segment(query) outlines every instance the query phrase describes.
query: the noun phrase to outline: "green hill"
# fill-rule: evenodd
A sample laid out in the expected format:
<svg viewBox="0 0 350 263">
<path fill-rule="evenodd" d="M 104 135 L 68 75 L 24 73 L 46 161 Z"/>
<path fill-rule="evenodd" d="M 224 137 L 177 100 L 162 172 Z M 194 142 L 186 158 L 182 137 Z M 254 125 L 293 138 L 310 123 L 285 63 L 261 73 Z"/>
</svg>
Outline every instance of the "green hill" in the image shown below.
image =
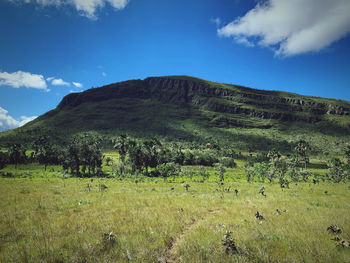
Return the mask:
<svg viewBox="0 0 350 263">
<path fill-rule="evenodd" d="M 136 137 L 148 137 L 157 136 L 167 141 L 175 141 L 189 144 L 195 142 L 200 144 L 209 142 L 242 150 L 265 150 L 276 147 L 283 151 L 289 151 L 292 142 L 302 137 L 310 141 L 316 152 L 337 152 L 341 146 L 350 141 L 350 103 L 346 101 L 299 95 L 285 92 L 260 90 L 234 85 L 212 82 L 196 78 L 184 76 L 171 76 L 167 77 L 153 77 L 142 80 L 132 80 L 95 88 L 79 93 L 73 93 L 65 96 L 57 107 L 34 120 L 23 127 L 6 132 L 0 133 L 0 144 L 14 141 L 29 142 L 42 134 L 49 134 L 54 141 L 64 143 L 69 140 L 72 135 L 82 132 L 95 132 L 107 138 L 125 132 Z"/>
</svg>

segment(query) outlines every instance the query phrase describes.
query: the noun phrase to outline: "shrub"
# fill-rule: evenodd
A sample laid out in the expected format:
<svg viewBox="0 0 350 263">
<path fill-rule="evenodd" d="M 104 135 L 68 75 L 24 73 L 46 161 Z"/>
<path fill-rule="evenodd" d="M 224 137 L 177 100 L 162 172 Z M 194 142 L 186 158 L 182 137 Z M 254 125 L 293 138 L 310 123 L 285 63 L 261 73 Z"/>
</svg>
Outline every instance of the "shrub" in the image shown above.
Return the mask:
<svg viewBox="0 0 350 263">
<path fill-rule="evenodd" d="M 338 183 L 342 181 L 344 182 L 348 179 L 350 178 L 350 172 L 345 168 L 349 168 L 338 158 L 334 158 L 329 162 L 328 167 L 328 177 L 335 182 Z"/>
<path fill-rule="evenodd" d="M 5 167 L 9 162 L 9 157 L 7 153 L 0 152 L 0 170 L 4 168 L 5 168 Z"/>
<path fill-rule="evenodd" d="M 233 158 L 227 157 L 223 157 L 220 159 L 220 163 L 224 165 L 225 167 L 232 168 L 236 167 L 237 165 L 234 160 Z"/>
<path fill-rule="evenodd" d="M 164 163 L 157 166 L 155 170 L 159 175 L 160 176 L 164 178 L 164 180 L 165 182 L 167 178 L 173 176 L 173 178 L 174 180 L 176 176 L 178 176 L 181 170 L 181 168 L 179 165 L 172 162 L 168 163 Z"/>
<path fill-rule="evenodd" d="M 210 150 L 206 150 L 204 151 L 197 151 L 195 157 L 195 163 L 193 164 L 197 165 L 212 166 L 219 161 L 217 155 L 214 151 Z"/>
</svg>

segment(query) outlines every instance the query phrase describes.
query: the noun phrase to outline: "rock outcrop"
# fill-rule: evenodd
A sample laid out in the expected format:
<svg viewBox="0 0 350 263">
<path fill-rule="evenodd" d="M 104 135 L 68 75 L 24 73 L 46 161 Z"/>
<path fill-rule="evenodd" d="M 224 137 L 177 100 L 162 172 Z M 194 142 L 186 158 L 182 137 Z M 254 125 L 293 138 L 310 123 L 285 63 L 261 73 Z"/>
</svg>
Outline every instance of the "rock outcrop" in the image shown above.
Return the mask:
<svg viewBox="0 0 350 263">
<path fill-rule="evenodd" d="M 317 102 L 317 98 L 307 97 L 294 94 L 272 91 L 257 90 L 245 87 L 239 86 L 208 82 L 193 78 L 159 77 L 151 77 L 144 80 L 134 80 L 113 84 L 99 88 L 91 89 L 81 93 L 75 93 L 67 95 L 58 106 L 58 109 L 64 109 L 68 107 L 74 107 L 83 103 L 103 101 L 115 98 L 140 98 L 147 99 L 151 98 L 156 99 L 161 102 L 181 105 L 185 104 L 221 113 L 240 114 L 250 117 L 278 120 L 287 122 L 298 121 L 313 123 L 320 121 L 323 115 L 350 115 L 350 104 L 346 107 L 338 105 L 336 100 L 331 103 Z"/>
</svg>

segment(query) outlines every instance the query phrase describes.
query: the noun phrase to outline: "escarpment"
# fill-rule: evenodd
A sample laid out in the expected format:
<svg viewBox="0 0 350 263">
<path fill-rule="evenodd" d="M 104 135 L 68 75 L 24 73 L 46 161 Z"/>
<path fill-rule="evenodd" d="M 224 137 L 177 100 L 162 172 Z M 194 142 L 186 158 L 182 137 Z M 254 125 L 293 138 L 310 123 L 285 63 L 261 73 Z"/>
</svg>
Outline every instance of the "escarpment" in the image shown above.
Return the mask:
<svg viewBox="0 0 350 263">
<path fill-rule="evenodd" d="M 180 79 L 162 78 L 153 77 L 145 80 L 146 85 L 154 94 L 157 98 L 165 101 L 180 102 L 191 102 L 196 105 L 207 105 L 207 98 L 220 98 L 226 101 L 233 102 L 230 104 L 242 104 L 241 106 L 238 105 L 226 107 L 219 103 L 208 106 L 212 109 L 222 111 L 227 111 L 233 113 L 241 113 L 252 116 L 264 118 L 273 118 L 292 120 L 297 120 L 289 117 L 292 113 L 299 112 L 306 112 L 318 115 L 326 114 L 345 115 L 350 115 L 350 107 L 344 107 L 333 104 L 319 103 L 309 98 L 301 99 L 281 95 L 273 91 L 263 91 L 263 93 L 256 90 L 240 86 L 229 85 L 225 88 L 212 84 L 208 84 L 196 81 Z M 252 110 L 244 107 L 244 104 L 256 106 L 261 108 Z M 276 114 L 273 112 L 269 113 L 268 110 L 276 110 L 285 111 L 285 118 L 283 113 Z M 311 118 L 305 118 L 309 120 Z"/>
<path fill-rule="evenodd" d="M 219 136 L 230 138 L 236 134 L 248 132 L 256 133 L 275 132 L 317 132 L 323 134 L 346 136 L 350 133 L 350 103 L 346 101 L 306 96 L 285 92 L 277 91 L 259 90 L 236 85 L 213 82 L 186 76 L 172 76 L 168 77 L 152 77 L 141 80 L 130 80 L 87 90 L 80 93 L 72 93 L 64 97 L 56 108 L 40 116 L 33 121 L 15 130 L 14 139 L 22 138 L 26 141 L 33 141 L 41 134 L 47 134 L 59 141 L 66 141 L 74 134 L 91 131 L 99 134 L 112 135 L 122 131 L 139 137 L 162 136 L 188 141 L 197 140 L 205 140 Z M 238 140 L 254 142 L 255 146 L 266 139 L 254 135 L 234 137 Z M 6 143 L 8 139 L 5 133 L 0 140 Z M 285 142 L 280 142 L 287 147 Z"/>
<path fill-rule="evenodd" d="M 207 110 L 220 113 L 235 114 L 243 115 L 247 117 L 259 118 L 267 120 L 277 120 L 287 122 L 297 121 L 310 123 L 314 123 L 322 120 L 325 115 L 336 115 L 349 116 L 350 112 L 350 104 L 345 102 L 338 105 L 336 100 L 325 100 L 320 103 L 318 98 L 302 96 L 296 94 L 273 91 L 257 90 L 241 86 L 209 82 L 194 78 L 188 77 L 151 77 L 144 80 L 134 80 L 117 83 L 98 88 L 94 88 L 81 93 L 76 93 L 70 94 L 63 98 L 63 99 L 56 109 L 61 110 L 76 107 L 82 104 L 91 102 L 95 103 L 115 99 L 119 99 L 123 98 L 148 100 L 151 99 L 156 100 L 161 103 L 177 105 L 181 107 L 185 105 L 199 109 Z"/>
</svg>

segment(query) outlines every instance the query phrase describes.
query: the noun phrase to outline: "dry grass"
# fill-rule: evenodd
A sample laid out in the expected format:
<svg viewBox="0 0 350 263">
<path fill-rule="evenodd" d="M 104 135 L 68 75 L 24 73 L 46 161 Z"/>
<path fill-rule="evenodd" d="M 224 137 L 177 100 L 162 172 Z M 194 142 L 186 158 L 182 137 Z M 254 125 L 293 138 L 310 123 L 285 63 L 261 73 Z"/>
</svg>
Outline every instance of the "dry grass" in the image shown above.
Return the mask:
<svg viewBox="0 0 350 263">
<path fill-rule="evenodd" d="M 191 186 L 188 193 L 181 183 L 165 183 L 158 181 L 138 183 L 108 179 L 68 179 L 63 180 L 58 178 L 14 179 L 0 178 L 0 262 L 156 262 L 160 261 L 177 262 L 350 262 L 350 249 L 336 247 L 336 242 L 330 239 L 334 236 L 327 232 L 327 227 L 332 224 L 337 224 L 342 230 L 341 238 L 350 240 L 350 193 L 348 184 L 329 185 L 325 184 L 315 185 L 304 184 L 292 185 L 290 189 L 280 189 L 278 185 L 266 185 L 266 198 L 258 194 L 260 184 L 237 183 L 231 182 L 231 189 L 240 189 L 237 198 L 233 192 L 225 193 L 223 200 L 216 190 L 216 183 L 200 183 L 188 182 Z M 221 241 L 226 230 L 231 231 L 240 252 L 234 255 L 226 255 Z M 111 233 L 115 234 L 115 242 L 103 239 L 103 233 Z M 254 216 L 257 210 L 266 218 L 261 224 Z M 104 191 L 99 191 L 98 184 L 105 184 L 109 188 Z M 288 211 L 279 215 L 274 214 L 276 209 Z M 89 192 L 87 184 L 93 185 Z"/>
</svg>

